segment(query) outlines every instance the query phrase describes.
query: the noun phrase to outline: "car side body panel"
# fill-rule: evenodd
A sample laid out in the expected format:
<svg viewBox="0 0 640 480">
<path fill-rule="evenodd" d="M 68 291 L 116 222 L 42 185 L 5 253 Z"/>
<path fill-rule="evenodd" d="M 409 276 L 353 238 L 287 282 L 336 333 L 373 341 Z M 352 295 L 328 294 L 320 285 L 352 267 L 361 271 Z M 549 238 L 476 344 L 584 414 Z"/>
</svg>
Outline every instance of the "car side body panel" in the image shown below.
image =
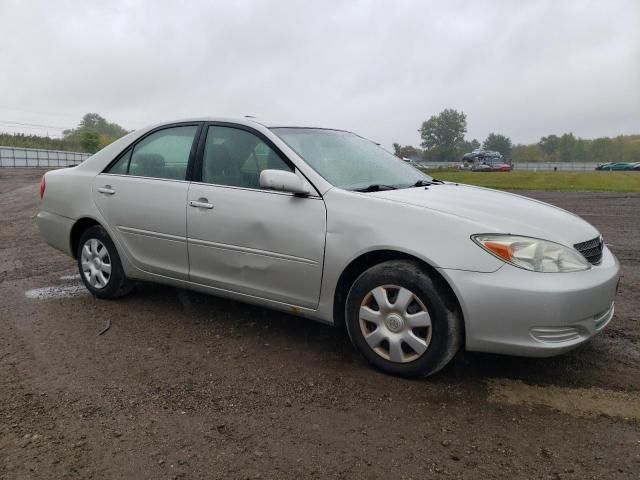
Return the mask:
<svg viewBox="0 0 640 480">
<path fill-rule="evenodd" d="M 376 251 L 394 251 L 417 258 L 434 268 L 447 268 L 487 272 L 497 271 L 504 263 L 494 257 L 483 253 L 469 238 L 479 227 L 467 222 L 462 222 L 455 216 L 410 205 L 403 206 L 404 215 L 398 213 L 398 205 L 393 201 L 366 193 L 351 192 L 335 188 L 326 193 L 324 197 L 328 212 L 326 258 L 331 260 L 326 262 L 319 313 L 320 318 L 329 319 L 333 317 L 333 304 L 336 286 L 343 271 L 352 261 L 364 254 Z M 420 219 L 407 227 L 408 217 Z"/>
<path fill-rule="evenodd" d="M 225 289 L 309 308 L 316 308 L 319 298 L 323 267 L 326 226 L 326 213 L 324 201 L 318 196 L 303 197 L 281 192 L 213 185 L 193 182 L 189 190 L 189 202 L 207 202 L 207 208 L 189 205 L 187 212 L 187 221 L 189 236 L 190 281 L 201 284 Z"/>
<path fill-rule="evenodd" d="M 128 257 L 137 268 L 143 271 L 188 280 L 189 266 L 186 236 L 186 206 L 189 183 L 185 181 L 179 181 L 121 175 L 99 174 L 94 178 L 93 199 L 102 217 L 111 228 L 113 235 L 128 253 Z"/>
<path fill-rule="evenodd" d="M 75 255 L 71 250 L 70 234 L 74 224 L 75 220 L 53 213 L 42 210 L 38 212 L 36 219 L 41 235 L 49 245 L 69 256 Z"/>
</svg>

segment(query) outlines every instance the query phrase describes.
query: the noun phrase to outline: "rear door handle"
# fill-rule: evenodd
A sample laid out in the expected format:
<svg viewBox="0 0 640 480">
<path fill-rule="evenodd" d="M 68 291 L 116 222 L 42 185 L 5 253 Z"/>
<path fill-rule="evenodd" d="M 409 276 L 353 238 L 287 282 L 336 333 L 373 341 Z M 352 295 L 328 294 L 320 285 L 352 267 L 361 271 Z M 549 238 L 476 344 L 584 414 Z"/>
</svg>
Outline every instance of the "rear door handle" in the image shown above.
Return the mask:
<svg viewBox="0 0 640 480">
<path fill-rule="evenodd" d="M 107 186 L 97 188 L 97 191 L 100 193 L 107 195 L 113 195 L 116 193 L 115 190 L 112 189 L 110 185 L 105 185 Z"/>
<path fill-rule="evenodd" d="M 207 199 L 199 199 L 199 201 L 189 201 L 189 204 L 191 207 L 208 209 L 212 209 L 214 208 L 213 204 L 207 202 Z"/>
</svg>

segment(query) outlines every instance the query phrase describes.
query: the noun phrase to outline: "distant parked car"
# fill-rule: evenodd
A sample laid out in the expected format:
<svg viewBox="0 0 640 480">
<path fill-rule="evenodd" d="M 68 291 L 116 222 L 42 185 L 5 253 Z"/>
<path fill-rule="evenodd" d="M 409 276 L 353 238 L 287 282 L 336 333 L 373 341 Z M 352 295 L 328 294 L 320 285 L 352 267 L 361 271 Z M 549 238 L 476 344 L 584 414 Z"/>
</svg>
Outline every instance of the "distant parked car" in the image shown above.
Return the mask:
<svg viewBox="0 0 640 480">
<path fill-rule="evenodd" d="M 491 165 L 485 164 L 474 164 L 471 168 L 472 171 L 479 172 L 490 172 L 493 170 L 492 169 Z"/>
<path fill-rule="evenodd" d="M 620 162 L 616 163 L 610 163 L 600 170 L 615 171 L 627 171 L 634 170 L 634 167 L 638 165 L 638 163 L 623 162 Z"/>
<path fill-rule="evenodd" d="M 512 170 L 512 165 L 507 163 L 497 163 L 491 165 L 491 170 L 494 171 L 507 171 L 507 172 Z"/>
<path fill-rule="evenodd" d="M 415 168 L 420 168 L 421 165 L 416 160 L 405 157 L 401 158 L 407 163 Z"/>
<path fill-rule="evenodd" d="M 512 165 L 504 161 L 503 155 L 495 151 L 478 149 L 464 155 L 462 160 L 464 165 L 470 165 L 472 171 L 493 171 L 497 172 L 504 171 L 512 171 Z"/>
<path fill-rule="evenodd" d="M 602 170 L 607 170 L 607 168 L 610 164 L 611 166 L 611 162 L 606 162 L 608 163 L 604 163 L 598 164 L 595 168 L 595 170 L 601 171 Z"/>
</svg>

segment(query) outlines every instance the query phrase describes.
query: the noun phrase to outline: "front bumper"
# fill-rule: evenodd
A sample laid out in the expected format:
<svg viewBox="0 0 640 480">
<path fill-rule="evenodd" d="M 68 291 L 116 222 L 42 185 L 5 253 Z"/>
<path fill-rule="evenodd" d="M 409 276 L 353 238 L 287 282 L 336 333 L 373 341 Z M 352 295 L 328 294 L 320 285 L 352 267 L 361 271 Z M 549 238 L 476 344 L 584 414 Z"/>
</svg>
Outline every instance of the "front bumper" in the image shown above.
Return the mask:
<svg viewBox="0 0 640 480">
<path fill-rule="evenodd" d="M 619 262 L 605 246 L 601 264 L 594 266 L 588 271 L 568 273 L 540 273 L 528 271 L 506 264 L 494 273 L 481 273 L 457 270 L 441 270 L 454 290 L 461 305 L 465 321 L 467 350 L 514 355 L 545 357 L 565 352 L 586 341 L 603 328 L 611 321 L 614 311 L 613 305 L 619 277 Z"/>
</svg>

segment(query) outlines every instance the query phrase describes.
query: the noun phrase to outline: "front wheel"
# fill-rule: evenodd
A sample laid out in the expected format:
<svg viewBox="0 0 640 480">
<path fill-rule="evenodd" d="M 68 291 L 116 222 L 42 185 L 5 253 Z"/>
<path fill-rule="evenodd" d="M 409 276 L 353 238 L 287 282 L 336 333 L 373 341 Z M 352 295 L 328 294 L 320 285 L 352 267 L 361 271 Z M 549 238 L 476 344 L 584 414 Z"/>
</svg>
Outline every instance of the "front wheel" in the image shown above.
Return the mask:
<svg viewBox="0 0 640 480">
<path fill-rule="evenodd" d="M 348 295 L 346 305 L 346 324 L 351 341 L 365 358 L 375 367 L 385 372 L 405 377 L 428 376 L 438 371 L 446 365 L 460 348 L 462 341 L 462 322 L 448 291 L 444 288 L 440 279 L 431 277 L 417 262 L 403 261 L 389 261 L 377 265 L 364 272 L 354 283 Z"/>
<path fill-rule="evenodd" d="M 83 232 L 78 245 L 77 258 L 80 275 L 85 286 L 94 296 L 104 299 L 111 299 L 120 297 L 130 292 L 133 284 L 125 276 L 118 253 L 113 242 L 104 228 L 100 226 L 93 226 Z"/>
</svg>

